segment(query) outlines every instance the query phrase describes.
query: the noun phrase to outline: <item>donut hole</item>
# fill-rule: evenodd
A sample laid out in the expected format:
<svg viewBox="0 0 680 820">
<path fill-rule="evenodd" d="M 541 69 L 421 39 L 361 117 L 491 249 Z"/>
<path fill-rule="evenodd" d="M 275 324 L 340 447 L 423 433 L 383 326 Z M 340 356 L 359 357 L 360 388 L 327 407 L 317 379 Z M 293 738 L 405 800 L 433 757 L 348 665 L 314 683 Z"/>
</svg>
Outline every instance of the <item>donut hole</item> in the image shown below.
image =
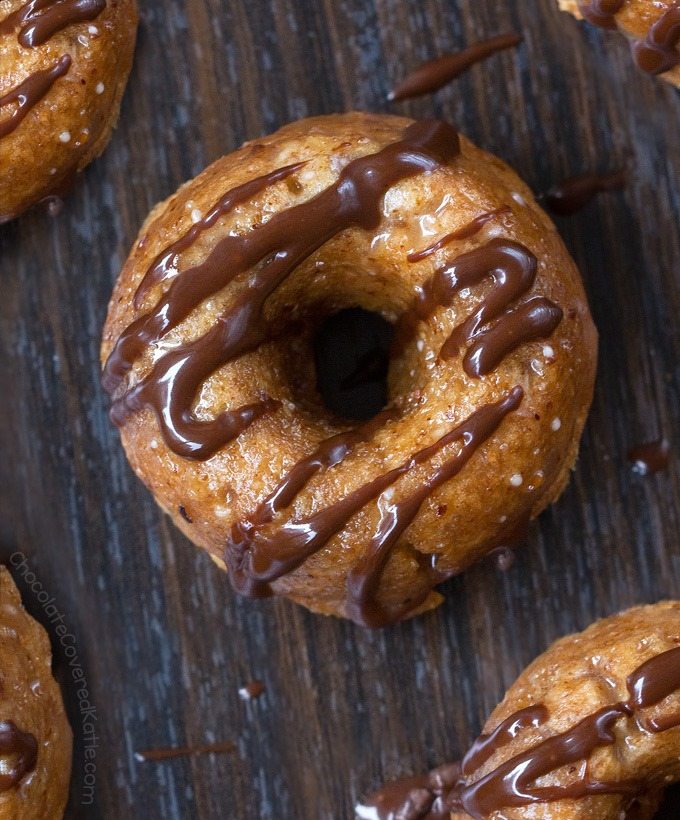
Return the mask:
<svg viewBox="0 0 680 820">
<path fill-rule="evenodd" d="M 312 342 L 316 389 L 326 409 L 334 415 L 346 420 L 359 421 L 367 420 L 378 414 L 388 403 L 388 386 L 387 381 L 394 330 L 393 325 L 379 314 L 358 307 L 341 310 L 326 317 L 321 323 L 313 337 Z"/>
</svg>

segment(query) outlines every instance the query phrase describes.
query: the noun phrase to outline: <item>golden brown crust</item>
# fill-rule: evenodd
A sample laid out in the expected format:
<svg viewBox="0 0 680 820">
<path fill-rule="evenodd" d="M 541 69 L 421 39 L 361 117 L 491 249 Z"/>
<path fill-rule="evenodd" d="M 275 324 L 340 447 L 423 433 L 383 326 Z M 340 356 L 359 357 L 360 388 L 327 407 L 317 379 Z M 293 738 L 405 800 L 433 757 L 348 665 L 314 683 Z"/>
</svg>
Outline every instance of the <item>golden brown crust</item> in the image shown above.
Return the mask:
<svg viewBox="0 0 680 820">
<path fill-rule="evenodd" d="M 680 602 L 664 602 L 655 605 L 638 607 L 594 623 L 583 632 L 560 639 L 524 670 L 485 724 L 484 733 L 492 732 L 505 718 L 526 707 L 544 703 L 549 719 L 539 727 L 524 730 L 468 778 L 467 782 L 475 782 L 502 763 L 547 738 L 566 731 L 601 708 L 629 699 L 626 678 L 645 662 L 680 645 Z M 642 820 L 652 817 L 662 788 L 680 778 L 680 726 L 655 734 L 642 729 L 638 720 L 680 715 L 680 690 L 659 703 L 617 723 L 615 745 L 601 746 L 590 758 L 588 770 L 590 779 L 608 782 L 637 781 L 642 786 L 634 818 Z M 487 820 L 619 820 L 630 805 L 632 796 L 607 794 L 517 808 L 508 808 L 492 813 Z M 582 774 L 582 766 L 565 767 L 541 779 L 540 786 L 564 785 Z M 468 814 L 453 812 L 451 820 L 464 820 Z"/>
<path fill-rule="evenodd" d="M 35 769 L 24 777 L 16 788 L 0 791 L 0 820 L 39 820 L 62 817 L 68 794 L 71 768 L 72 734 L 64 709 L 60 690 L 52 675 L 50 643 L 45 630 L 23 610 L 19 593 L 7 569 L 0 565 L 0 721 L 12 722 L 23 732 L 32 734 L 38 743 L 38 754 Z"/>
<path fill-rule="evenodd" d="M 616 24 L 619 30 L 631 40 L 645 39 L 652 25 L 666 12 L 678 4 L 673 0 L 626 0 L 622 8 L 615 16 Z M 558 0 L 560 9 L 572 14 L 577 18 L 582 19 L 577 0 Z M 680 87 L 680 65 L 658 76 L 674 85 Z"/>
<path fill-rule="evenodd" d="M 538 207 L 529 189 L 507 166 L 462 139 L 462 154 L 441 170 L 400 182 L 386 196 L 383 221 L 375 236 L 355 228 L 342 233 L 302 264 L 268 302 L 267 317 L 283 324 L 298 316 L 313 326 L 313 317 L 356 305 L 394 319 L 408 306 L 417 288 L 445 261 L 501 235 L 524 244 L 539 257 L 539 270 L 534 293 L 548 296 L 564 309 L 564 319 L 548 343 L 556 355 L 546 357 L 543 342 L 528 343 L 511 355 L 488 377 L 473 380 L 463 372 L 459 358 L 438 364 L 435 354 L 454 325 L 467 315 L 485 292 L 484 285 L 421 327 L 422 350 L 411 344 L 401 362 L 394 361 L 390 376 L 391 397 L 404 417 L 385 426 L 370 444 L 360 445 L 342 465 L 313 479 L 292 507 L 296 519 L 329 504 L 354 488 L 389 469 L 519 383 L 527 392 L 520 409 L 505 419 L 497 435 L 480 448 L 459 476 L 434 493 L 390 558 L 381 587 L 381 602 L 392 606 L 412 599 L 430 588 L 415 557 L 416 552 L 438 555 L 441 570 L 460 570 L 474 560 L 501 528 L 500 519 L 513 520 L 527 510 L 536 515 L 559 495 L 568 478 L 592 395 L 597 342 L 579 275 L 550 220 Z M 222 368 L 204 387 L 196 412 L 206 418 L 253 400 L 261 390 L 283 401 L 283 408 L 261 420 L 206 462 L 189 462 L 167 449 L 153 414 L 147 410 L 128 419 L 121 436 L 132 466 L 180 528 L 219 563 L 231 524 L 247 516 L 295 462 L 332 434 L 348 429 L 324 411 L 314 388 L 309 339 L 303 336 L 297 347 L 275 341 Z M 288 126 L 221 159 L 152 211 L 120 276 L 111 301 L 101 353 L 105 361 L 121 331 L 137 316 L 131 299 L 149 265 L 160 251 L 187 231 L 197 214 L 203 215 L 229 189 L 287 164 L 309 160 L 295 178 L 276 184 L 209 232 L 182 256 L 182 269 L 203 260 L 226 230 L 243 231 L 266 215 L 307 199 L 332 183 L 347 162 L 399 140 L 409 119 L 356 113 L 305 120 Z M 363 554 L 379 514 L 374 503 L 353 518 L 346 530 L 300 568 L 274 583 L 275 590 L 321 613 L 343 615 L 347 574 Z M 406 254 L 463 225 L 483 213 L 504 206 L 512 210 L 471 239 L 457 242 L 418 264 L 406 264 Z M 211 326 L 219 309 L 233 297 L 232 286 L 197 309 L 166 338 L 169 343 L 195 338 Z M 396 493 L 415 488 L 428 472 L 428 467 L 402 479 Z M 149 352 L 134 366 L 134 380 L 149 371 Z M 160 294 L 158 288 L 148 296 L 142 310 L 150 310 Z M 422 608 L 436 606 L 441 597 L 432 592 Z M 513 475 L 522 475 L 521 487 L 511 485 Z M 181 504 L 192 523 L 178 513 Z"/>
<path fill-rule="evenodd" d="M 105 8 L 94 20 L 75 23 L 54 34 L 44 44 L 29 48 L 20 45 L 17 29 L 0 35 L 0 98 L 9 93 L 37 72 L 51 69 L 67 54 L 72 62 L 66 74 L 55 81 L 43 99 L 31 107 L 23 121 L 11 132 L 0 138 L 0 223 L 13 218 L 41 199 L 66 188 L 73 176 L 104 151 L 117 120 L 121 101 L 132 63 L 137 25 L 137 0 L 108 0 Z M 26 0 L 0 0 L 0 22 L 26 5 Z M 0 108 L 0 124 L 17 108 L 15 103 Z"/>
</svg>

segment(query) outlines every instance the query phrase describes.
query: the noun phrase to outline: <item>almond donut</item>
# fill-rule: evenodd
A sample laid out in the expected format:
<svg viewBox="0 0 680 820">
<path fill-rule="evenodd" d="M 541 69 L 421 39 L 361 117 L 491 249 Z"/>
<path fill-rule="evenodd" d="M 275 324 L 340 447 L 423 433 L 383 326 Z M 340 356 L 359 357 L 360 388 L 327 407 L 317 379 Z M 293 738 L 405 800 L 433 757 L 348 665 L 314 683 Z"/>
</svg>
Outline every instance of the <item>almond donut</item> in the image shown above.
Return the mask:
<svg viewBox="0 0 680 820">
<path fill-rule="evenodd" d="M 182 530 L 227 570 L 235 590 L 252 596 L 282 594 L 318 612 L 343 616 L 374 627 L 435 607 L 442 599 L 432 588 L 509 538 L 558 496 L 567 481 L 592 395 L 597 340 L 578 273 L 554 228 L 527 188 L 505 164 L 481 151 L 444 123 L 354 112 L 299 121 L 216 162 L 151 213 L 120 276 L 111 301 L 103 339 L 104 385 L 113 397 L 112 415 L 133 468 Z M 376 417 L 358 426 L 327 411 L 316 388 L 312 351 L 315 332 L 323 318 L 356 306 L 380 315 L 396 326 L 390 367 L 388 407 Z"/>
<path fill-rule="evenodd" d="M 131 67 L 137 26 L 136 0 L 0 0 L 0 223 L 9 221 L 40 200 L 65 190 L 75 175 L 104 150 L 117 120 L 122 96 Z"/>
<path fill-rule="evenodd" d="M 357 808 L 357 817 L 375 820 L 529 820 L 649 820 L 660 804 L 664 788 L 680 779 L 680 601 L 633 608 L 593 624 L 583 632 L 560 639 L 523 672 L 490 717 L 461 764 L 443 766 L 428 775 L 393 782 Z"/>
<path fill-rule="evenodd" d="M 56 820 L 63 816 L 69 790 L 72 750 L 72 733 L 65 713 L 60 690 L 52 675 L 50 643 L 45 630 L 23 610 L 18 591 L 7 568 L 0 566 L 0 761 L 0 820 Z"/>
<path fill-rule="evenodd" d="M 634 61 L 640 70 L 658 76 L 680 87 L 680 2 L 676 0 L 557 0 L 561 9 L 602 28 L 620 30 L 629 38 Z"/>
</svg>

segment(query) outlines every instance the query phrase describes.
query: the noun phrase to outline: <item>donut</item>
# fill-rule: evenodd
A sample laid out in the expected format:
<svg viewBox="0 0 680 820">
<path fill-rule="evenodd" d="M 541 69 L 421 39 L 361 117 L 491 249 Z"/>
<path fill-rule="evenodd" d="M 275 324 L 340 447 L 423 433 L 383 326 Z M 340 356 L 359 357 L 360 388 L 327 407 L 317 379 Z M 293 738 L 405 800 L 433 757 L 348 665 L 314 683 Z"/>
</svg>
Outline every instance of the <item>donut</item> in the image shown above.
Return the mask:
<svg viewBox="0 0 680 820">
<path fill-rule="evenodd" d="M 489 719 L 461 763 L 444 766 L 427 775 L 391 783 L 356 809 L 358 817 L 376 820 L 470 820 L 648 820 L 653 817 L 667 785 L 680 780 L 680 601 L 637 607 L 594 623 L 583 632 L 560 639 L 521 673 Z"/>
<path fill-rule="evenodd" d="M 50 643 L 46 631 L 23 609 L 19 593 L 7 568 L 0 566 L 0 761 L 0 820 L 36 820 L 40 818 L 62 818 L 67 799 L 71 772 L 72 735 L 58 686 L 52 675 Z"/>
<path fill-rule="evenodd" d="M 122 96 L 131 67 L 137 26 L 136 0 L 0 0 L 0 194 L 0 223 L 11 220 L 39 201 L 64 192 L 78 173 L 105 149 L 117 120 Z"/>
<path fill-rule="evenodd" d="M 557 0 L 560 8 L 601 28 L 619 30 L 629 38 L 633 58 L 639 69 L 653 75 L 658 75 L 680 88 L 680 3 L 676 0 Z"/>
<path fill-rule="evenodd" d="M 380 626 L 435 607 L 442 599 L 433 587 L 508 540 L 560 494 L 568 478 L 592 395 L 597 341 L 579 274 L 552 225 L 527 188 L 505 164 L 478 149 L 446 123 L 351 112 L 298 121 L 221 159 L 151 212 L 115 286 L 102 339 L 103 382 L 132 467 L 184 533 L 225 568 L 236 591 L 251 596 L 283 595 L 317 612 L 347 617 L 367 626 Z M 355 307 L 381 316 L 394 327 L 387 407 L 361 425 L 329 412 L 318 394 L 314 370 L 313 338 L 324 318 Z"/>
</svg>

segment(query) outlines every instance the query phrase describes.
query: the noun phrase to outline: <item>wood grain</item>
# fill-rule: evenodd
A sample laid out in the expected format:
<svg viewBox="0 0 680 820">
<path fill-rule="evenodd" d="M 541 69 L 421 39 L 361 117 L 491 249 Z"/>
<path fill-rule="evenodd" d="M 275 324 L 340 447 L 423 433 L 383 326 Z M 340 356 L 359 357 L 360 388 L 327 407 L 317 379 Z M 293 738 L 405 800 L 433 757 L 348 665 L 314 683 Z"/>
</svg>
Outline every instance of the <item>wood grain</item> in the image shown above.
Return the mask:
<svg viewBox="0 0 680 820">
<path fill-rule="evenodd" d="M 21 549 L 73 631 L 99 721 L 95 804 L 82 806 L 84 760 L 76 694 L 62 649 L 55 646 L 77 742 L 70 814 L 72 818 L 207 818 L 319 820 L 351 818 L 353 801 L 388 777 L 420 770 L 459 755 L 520 669 L 555 638 L 625 606 L 680 594 L 680 476 L 677 457 L 680 435 L 680 94 L 633 71 L 624 39 L 584 27 L 558 12 L 548 0 L 166 0 L 144 0 L 139 50 L 118 129 L 107 153 L 84 174 L 58 219 L 39 212 L 0 229 L 0 536 L 4 558 Z M 447 584 L 445 606 L 429 616 L 377 633 L 311 615 L 288 603 L 237 601 L 222 575 L 168 524 L 126 465 L 98 381 L 99 334 L 112 284 L 148 209 L 219 155 L 294 118 L 352 107 L 449 118 L 479 144 L 506 159 L 540 192 L 569 173 L 627 167 L 631 178 L 626 192 L 608 194 L 559 226 L 585 277 L 602 342 L 598 390 L 574 478 L 560 503 L 540 518 L 512 570 L 501 575 L 489 561 Z M 422 60 L 511 28 L 525 33 L 525 45 L 488 61 L 433 97 L 391 107 L 384 100 L 391 85 Z M 632 473 L 625 457 L 628 447 L 664 433 L 677 452 L 668 472 L 644 479 Z M 139 764 L 133 752 L 151 747 L 233 740 L 235 754 Z M 256 701 L 242 702 L 237 689 L 256 676 L 268 690 Z M 46 613 L 23 583 L 27 606 L 44 622 Z"/>
</svg>

